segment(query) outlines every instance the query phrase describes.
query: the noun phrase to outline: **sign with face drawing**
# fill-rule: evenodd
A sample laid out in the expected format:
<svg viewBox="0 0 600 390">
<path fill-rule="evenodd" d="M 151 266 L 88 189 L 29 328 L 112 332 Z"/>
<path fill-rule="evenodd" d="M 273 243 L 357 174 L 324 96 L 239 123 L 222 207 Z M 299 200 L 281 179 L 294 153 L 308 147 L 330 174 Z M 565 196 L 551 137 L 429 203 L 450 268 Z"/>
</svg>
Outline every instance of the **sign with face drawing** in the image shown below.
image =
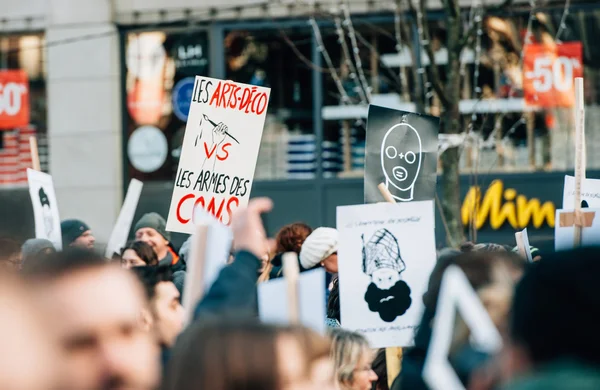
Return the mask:
<svg viewBox="0 0 600 390">
<path fill-rule="evenodd" d="M 27 173 L 30 196 L 32 201 L 35 223 L 35 237 L 47 239 L 52 242 L 57 250 L 62 250 L 62 238 L 59 213 L 53 183 L 52 176 L 48 174 L 31 169 L 27 169 Z"/>
<path fill-rule="evenodd" d="M 436 262 L 433 200 L 398 204 L 384 203 L 337 207 L 337 228 L 339 232 L 339 243 L 338 254 L 341 312 L 341 324 L 343 328 L 364 333 L 373 348 L 408 346 L 412 345 L 416 328 L 419 324 L 423 310 L 422 296 L 426 292 L 429 276 Z"/>
<path fill-rule="evenodd" d="M 261 87 L 197 76 L 193 87 L 189 113 L 166 227 L 168 231 L 192 234 L 194 230 L 193 216 L 195 207 L 201 207 L 216 217 L 221 222 L 226 225 L 230 225 L 232 213 L 235 209 L 246 205 L 249 199 L 269 99 L 270 89 Z"/>
<path fill-rule="evenodd" d="M 368 122 L 366 137 L 366 153 L 364 191 L 365 203 L 373 203 L 385 201 L 377 187 L 380 183 L 384 183 L 397 202 L 427 200 L 434 199 L 436 187 L 436 180 L 439 119 L 434 117 L 405 112 L 377 106 L 369 105 Z"/>
</svg>

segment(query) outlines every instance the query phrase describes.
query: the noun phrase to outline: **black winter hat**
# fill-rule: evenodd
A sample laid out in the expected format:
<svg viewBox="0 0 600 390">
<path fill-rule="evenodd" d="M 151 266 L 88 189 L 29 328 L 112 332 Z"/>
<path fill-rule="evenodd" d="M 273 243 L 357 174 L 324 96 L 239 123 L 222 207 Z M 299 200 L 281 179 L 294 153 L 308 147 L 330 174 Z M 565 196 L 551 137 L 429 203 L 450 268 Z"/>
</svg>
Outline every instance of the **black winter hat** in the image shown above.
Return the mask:
<svg viewBox="0 0 600 390">
<path fill-rule="evenodd" d="M 62 239 L 63 246 L 68 246 L 72 243 L 85 232 L 91 229 L 88 225 L 82 221 L 75 219 L 69 219 L 61 222 Z"/>
</svg>

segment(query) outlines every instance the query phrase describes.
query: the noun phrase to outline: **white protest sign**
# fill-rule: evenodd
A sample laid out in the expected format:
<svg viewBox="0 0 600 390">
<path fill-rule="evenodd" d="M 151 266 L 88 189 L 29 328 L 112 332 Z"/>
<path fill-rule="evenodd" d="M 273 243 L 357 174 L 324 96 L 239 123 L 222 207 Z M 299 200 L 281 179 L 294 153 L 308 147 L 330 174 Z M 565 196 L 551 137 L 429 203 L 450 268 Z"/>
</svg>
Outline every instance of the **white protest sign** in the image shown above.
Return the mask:
<svg viewBox="0 0 600 390">
<path fill-rule="evenodd" d="M 302 325 L 306 326 L 322 334 L 325 334 L 326 328 L 325 319 L 326 319 L 325 296 L 325 272 L 323 268 L 304 272 L 299 275 L 297 289 L 298 293 L 299 321 Z M 258 285 L 258 297 L 259 317 L 264 323 L 290 324 L 290 317 L 288 299 L 288 286 L 285 278 L 278 278 Z"/>
<path fill-rule="evenodd" d="M 194 212 L 194 219 L 196 226 L 196 230 L 191 238 L 191 244 L 189 256 L 186 260 L 187 268 L 183 296 L 183 303 L 186 323 L 190 323 L 196 305 L 205 293 L 215 281 L 220 271 L 227 263 L 232 246 L 233 234 L 230 228 L 222 224 L 210 214 L 200 207 L 197 207 Z"/>
<path fill-rule="evenodd" d="M 600 214 L 600 208 L 586 208 L 581 210 L 581 240 L 580 245 L 576 245 L 574 238 L 576 223 L 575 211 L 571 209 L 569 210 L 560 209 L 556 210 L 555 239 L 555 250 L 558 251 L 572 249 L 577 246 L 587 246 L 600 245 L 600 218 L 596 216 Z"/>
<path fill-rule="evenodd" d="M 581 182 L 581 202 L 585 201 L 590 208 L 600 208 L 600 179 L 593 179 L 583 178 Z M 565 174 L 562 209 L 571 209 L 574 207 L 575 199 L 575 178 Z"/>
<path fill-rule="evenodd" d="M 106 247 L 105 257 L 110 259 L 116 253 L 120 253 L 126 243 L 141 193 L 143 187 L 143 183 L 135 178 L 130 181 L 125 199 Z"/>
<path fill-rule="evenodd" d="M 527 259 L 527 261 L 531 263 L 533 261 L 532 258 L 530 244 L 529 244 L 527 228 L 526 228 L 521 231 L 515 233 L 515 237 L 517 245 L 518 250 L 521 256 Z"/>
<path fill-rule="evenodd" d="M 502 340 L 499 333 L 472 287 L 461 269 L 451 264 L 446 270 L 441 283 L 431 339 L 428 350 L 423 371 L 423 379 L 432 390 L 464 390 L 462 383 L 448 361 L 448 356 L 454 332 L 456 312 L 458 310 L 471 332 L 471 340 L 477 345 L 477 349 L 491 354 L 499 352 L 502 346 Z"/>
<path fill-rule="evenodd" d="M 426 292 L 429 276 L 436 262 L 434 223 L 434 209 L 432 201 L 415 201 L 395 204 L 385 203 L 337 207 L 337 228 L 339 232 L 339 246 L 338 250 L 341 312 L 341 320 L 343 328 L 363 333 L 373 348 L 412 346 L 416 327 L 420 324 L 423 309 L 422 296 Z"/>
<path fill-rule="evenodd" d="M 27 173 L 30 195 L 34 211 L 36 238 L 42 238 L 50 240 L 58 251 L 62 249 L 62 236 L 57 202 L 53 182 L 51 175 L 28 168 Z"/>
<path fill-rule="evenodd" d="M 198 206 L 207 210 L 223 223 L 229 226 L 232 213 L 236 208 L 244 206 L 248 203 L 265 120 L 267 111 L 270 89 L 227 81 L 197 76 L 195 81 L 179 164 L 175 181 L 167 223 L 167 231 L 192 234 L 194 230 L 192 219 L 194 207 Z"/>
</svg>

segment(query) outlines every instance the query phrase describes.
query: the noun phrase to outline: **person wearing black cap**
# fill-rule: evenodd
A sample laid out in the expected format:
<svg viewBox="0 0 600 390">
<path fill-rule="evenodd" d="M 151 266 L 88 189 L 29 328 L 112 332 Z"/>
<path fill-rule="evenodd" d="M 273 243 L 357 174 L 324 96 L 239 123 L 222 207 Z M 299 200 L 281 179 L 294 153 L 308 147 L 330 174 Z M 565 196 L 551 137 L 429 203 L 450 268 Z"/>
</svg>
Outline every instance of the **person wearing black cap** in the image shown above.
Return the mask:
<svg viewBox="0 0 600 390">
<path fill-rule="evenodd" d="M 82 221 L 75 219 L 69 219 L 61 222 L 62 239 L 63 247 L 71 246 L 90 249 L 94 249 L 95 239 L 89 226 Z"/>
<path fill-rule="evenodd" d="M 159 260 L 159 265 L 170 265 L 174 272 L 185 268 L 177 253 L 170 247 L 170 233 L 166 231 L 166 222 L 162 216 L 155 212 L 151 212 L 143 215 L 134 227 L 135 235 L 135 240 L 144 242 L 151 246 Z"/>
</svg>

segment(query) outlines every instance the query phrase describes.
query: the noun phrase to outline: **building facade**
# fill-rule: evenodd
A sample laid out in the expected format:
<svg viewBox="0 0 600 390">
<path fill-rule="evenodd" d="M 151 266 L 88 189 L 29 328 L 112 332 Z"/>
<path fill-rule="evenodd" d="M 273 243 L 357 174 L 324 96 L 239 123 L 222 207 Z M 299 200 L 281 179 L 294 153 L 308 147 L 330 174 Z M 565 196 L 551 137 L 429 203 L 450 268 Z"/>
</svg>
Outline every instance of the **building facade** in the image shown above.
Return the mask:
<svg viewBox="0 0 600 390">
<path fill-rule="evenodd" d="M 0 230 L 26 237 L 33 233 L 33 219 L 27 189 L 15 178 L 27 163 L 27 149 L 14 152 L 33 129 L 39 137 L 42 168 L 53 175 L 62 218 L 78 217 L 90 224 L 102 242 L 108 238 L 124 195 L 124 189 L 132 177 L 145 182 L 137 214 L 152 210 L 167 214 L 189 106 L 189 88 L 195 74 L 272 87 L 271 99 L 251 195 L 272 196 L 277 210 L 265 219 L 269 232 L 290 221 L 303 220 L 310 224 L 335 226 L 335 206 L 362 203 L 367 94 L 375 104 L 439 115 L 440 104 L 427 77 L 430 60 L 422 51 L 422 27 L 404 10 L 396 10 L 392 1 L 266 1 L 116 0 L 3 0 L 0 36 L 3 69 L 25 69 L 29 76 L 31 127 L 2 130 L 2 160 L 12 164 L 0 189 L 2 203 Z M 531 58 L 523 43 L 527 35 L 531 44 L 575 44 L 580 50 L 555 70 L 533 63 L 534 87 L 547 88 L 547 84 L 572 78 L 578 54 L 586 82 L 588 177 L 600 168 L 600 156 L 596 158 L 600 136 L 594 127 L 600 114 L 600 43 L 594 41 L 600 21 L 600 6 L 572 1 L 566 13 L 564 3 L 531 10 L 528 2 L 473 19 L 480 11 L 465 0 L 465 23 L 479 23 L 481 33 L 463 54 L 460 110 L 465 119 L 464 139 L 460 141 L 463 203 L 462 214 L 466 232 L 473 239 L 511 242 L 515 230 L 529 227 L 533 243 L 551 245 L 555 209 L 561 206 L 563 177 L 573 166 L 571 109 L 552 94 L 549 104 L 528 104 L 527 72 L 523 72 L 520 61 Z M 449 54 L 444 46 L 447 23 L 434 1 L 426 20 L 435 52 L 434 63 L 442 69 Z M 444 223 L 438 212 L 436 225 L 440 244 L 444 243 Z M 316 25 L 309 24 L 309 16 L 315 15 Z M 350 16 L 343 11 L 347 3 Z"/>
</svg>

